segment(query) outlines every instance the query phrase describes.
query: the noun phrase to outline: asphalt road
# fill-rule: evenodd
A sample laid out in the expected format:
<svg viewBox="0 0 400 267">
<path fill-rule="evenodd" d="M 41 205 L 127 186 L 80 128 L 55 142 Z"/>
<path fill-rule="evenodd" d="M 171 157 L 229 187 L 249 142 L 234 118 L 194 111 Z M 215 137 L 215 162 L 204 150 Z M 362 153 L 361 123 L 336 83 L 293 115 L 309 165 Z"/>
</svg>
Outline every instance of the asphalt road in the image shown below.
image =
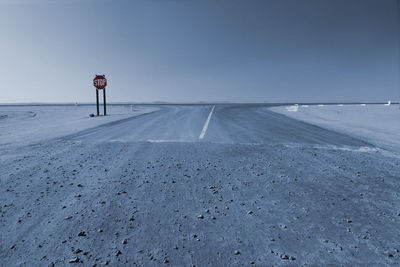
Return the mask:
<svg viewBox="0 0 400 267">
<path fill-rule="evenodd" d="M 400 160 L 386 155 L 372 145 L 358 139 L 288 118 L 269 111 L 266 106 L 244 105 L 164 105 L 155 112 L 106 124 L 61 138 L 40 143 L 2 162 L 0 173 L 3 179 L 0 189 L 0 250 L 1 266 L 63 266 L 71 264 L 90 266 L 268 266 L 274 265 L 305 266 L 396 265 L 400 259 L 400 182 Z"/>
<path fill-rule="evenodd" d="M 234 143 L 264 143 L 268 144 L 289 143 L 325 144 L 351 146 L 370 146 L 370 144 L 348 136 L 334 132 L 269 111 L 266 106 L 248 105 L 197 105 L 193 106 L 187 105 L 179 106 L 160 106 L 158 111 L 132 118 L 103 125 L 71 135 L 71 138 L 88 141 L 94 140 L 99 141 L 117 141 L 126 142 L 139 141 L 162 142 L 201 142 Z"/>
</svg>

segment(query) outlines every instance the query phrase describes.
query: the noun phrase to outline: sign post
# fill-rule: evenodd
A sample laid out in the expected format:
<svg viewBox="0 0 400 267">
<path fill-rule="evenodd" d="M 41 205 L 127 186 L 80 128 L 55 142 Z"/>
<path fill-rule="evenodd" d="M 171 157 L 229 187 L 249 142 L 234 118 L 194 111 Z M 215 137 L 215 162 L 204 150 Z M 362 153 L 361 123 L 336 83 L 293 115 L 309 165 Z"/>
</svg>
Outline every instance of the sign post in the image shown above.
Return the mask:
<svg viewBox="0 0 400 267">
<path fill-rule="evenodd" d="M 98 92 L 99 90 L 103 90 L 103 100 L 104 112 L 104 116 L 106 116 L 106 95 L 105 88 L 107 85 L 107 81 L 105 77 L 105 75 L 96 75 L 93 81 L 93 83 L 96 88 L 96 98 L 97 116 L 101 115 L 99 113 L 99 96 Z"/>
</svg>

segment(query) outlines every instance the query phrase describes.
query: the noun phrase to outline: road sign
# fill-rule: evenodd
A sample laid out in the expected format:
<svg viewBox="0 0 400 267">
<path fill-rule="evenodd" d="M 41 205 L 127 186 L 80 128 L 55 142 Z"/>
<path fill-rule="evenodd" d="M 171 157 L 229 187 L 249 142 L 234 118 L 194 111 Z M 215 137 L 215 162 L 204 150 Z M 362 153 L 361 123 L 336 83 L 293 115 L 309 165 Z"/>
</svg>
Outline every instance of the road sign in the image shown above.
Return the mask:
<svg viewBox="0 0 400 267">
<path fill-rule="evenodd" d="M 96 75 L 93 81 L 94 85 L 97 89 L 104 89 L 107 85 L 107 79 L 106 81 L 105 75 Z"/>
<path fill-rule="evenodd" d="M 106 116 L 106 91 L 105 87 L 107 86 L 107 81 L 105 77 L 105 75 L 96 75 L 93 81 L 93 83 L 96 88 L 96 98 L 97 116 L 101 115 L 99 113 L 99 99 L 98 90 L 101 90 L 102 88 L 103 94 L 103 100 L 104 112 L 104 116 Z"/>
</svg>

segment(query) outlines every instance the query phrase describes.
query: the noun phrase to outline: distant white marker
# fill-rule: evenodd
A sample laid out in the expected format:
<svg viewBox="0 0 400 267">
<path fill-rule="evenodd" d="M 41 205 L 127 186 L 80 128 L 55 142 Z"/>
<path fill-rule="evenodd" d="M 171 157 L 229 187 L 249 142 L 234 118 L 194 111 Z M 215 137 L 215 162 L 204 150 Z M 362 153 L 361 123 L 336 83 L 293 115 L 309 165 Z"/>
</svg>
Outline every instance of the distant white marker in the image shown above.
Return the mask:
<svg viewBox="0 0 400 267">
<path fill-rule="evenodd" d="M 200 134 L 199 139 L 203 139 L 207 130 L 210 120 L 214 110 L 215 106 L 214 105 L 208 117 Z"/>
<path fill-rule="evenodd" d="M 292 105 L 294 106 L 290 106 L 286 107 L 286 110 L 290 112 L 297 112 L 298 110 L 298 105 Z"/>
</svg>

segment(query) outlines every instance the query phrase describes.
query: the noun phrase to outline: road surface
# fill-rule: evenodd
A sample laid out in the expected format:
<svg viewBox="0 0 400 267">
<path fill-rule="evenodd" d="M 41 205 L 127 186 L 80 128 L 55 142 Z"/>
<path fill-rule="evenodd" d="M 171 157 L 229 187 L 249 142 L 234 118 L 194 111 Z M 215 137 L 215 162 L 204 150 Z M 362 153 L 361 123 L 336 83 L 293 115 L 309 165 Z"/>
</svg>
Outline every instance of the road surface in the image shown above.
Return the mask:
<svg viewBox="0 0 400 267">
<path fill-rule="evenodd" d="M 196 266 L 345 265 L 394 265 L 400 261 L 400 181 L 400 159 L 389 156 L 374 145 L 350 136 L 330 131 L 271 112 L 264 105 L 164 105 L 154 112 L 109 123 L 32 146 L 19 149 L 1 164 L 0 213 L 0 258 L 4 266 L 90 265 L 133 266 Z"/>
</svg>

